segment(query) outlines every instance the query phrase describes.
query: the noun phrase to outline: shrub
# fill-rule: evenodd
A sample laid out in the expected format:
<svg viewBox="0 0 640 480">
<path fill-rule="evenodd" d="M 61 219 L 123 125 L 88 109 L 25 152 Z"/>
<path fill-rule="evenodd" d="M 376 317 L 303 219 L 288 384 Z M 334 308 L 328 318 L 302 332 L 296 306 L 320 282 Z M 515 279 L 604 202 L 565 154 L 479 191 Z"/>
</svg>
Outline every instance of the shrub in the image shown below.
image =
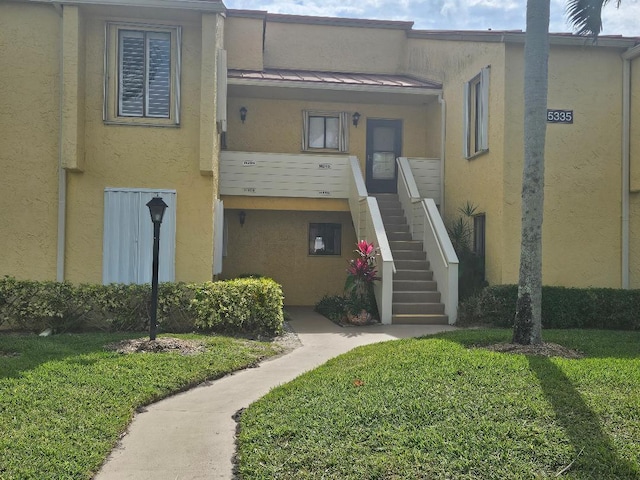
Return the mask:
<svg viewBox="0 0 640 480">
<path fill-rule="evenodd" d="M 109 331 L 146 331 L 149 325 L 151 288 L 149 284 L 139 285 L 114 284 L 104 285 L 87 284 L 75 285 L 64 282 L 39 282 L 5 277 L 0 279 L 0 325 L 6 323 L 9 328 L 37 332 L 50 328 L 55 332 L 104 330 Z M 159 330 L 167 332 L 187 332 L 199 328 L 230 333 L 256 333 L 273 334 L 281 331 L 283 320 L 281 287 L 271 279 L 254 279 L 239 280 L 241 287 L 229 281 L 202 284 L 164 283 L 159 284 L 158 313 Z M 224 308 L 219 312 L 211 313 L 215 301 Z M 211 298 L 209 303 L 195 301 L 199 291 L 202 298 Z"/>
<path fill-rule="evenodd" d="M 283 298 L 281 286 L 271 279 L 267 278 L 247 278 L 205 283 L 196 285 L 194 295 L 191 306 L 195 314 L 195 324 L 198 328 L 223 332 L 256 333 L 270 335 L 282 332 L 283 316 Z"/>
<path fill-rule="evenodd" d="M 358 314 L 363 311 L 377 315 L 377 311 L 374 290 L 374 282 L 381 279 L 377 276 L 377 271 L 375 267 L 376 259 L 378 252 L 373 243 L 370 243 L 365 240 L 362 240 L 357 243 L 356 258 L 349 260 L 349 266 L 347 270 L 348 275 L 345 283 L 346 307 L 347 313 L 354 314 Z"/>
<path fill-rule="evenodd" d="M 640 330 L 640 290 L 627 290 L 603 288 L 575 288 L 544 286 L 542 293 L 542 323 L 544 328 L 589 328 L 623 330 Z M 477 295 L 461 302 L 458 313 L 458 324 L 463 325 L 475 323 L 486 323 L 501 327 L 511 327 L 513 323 L 518 285 L 499 285 L 486 288 Z"/>
<path fill-rule="evenodd" d="M 347 302 L 347 298 L 340 295 L 325 295 L 315 304 L 314 310 L 331 320 L 337 323 L 341 322 L 346 314 Z"/>
</svg>

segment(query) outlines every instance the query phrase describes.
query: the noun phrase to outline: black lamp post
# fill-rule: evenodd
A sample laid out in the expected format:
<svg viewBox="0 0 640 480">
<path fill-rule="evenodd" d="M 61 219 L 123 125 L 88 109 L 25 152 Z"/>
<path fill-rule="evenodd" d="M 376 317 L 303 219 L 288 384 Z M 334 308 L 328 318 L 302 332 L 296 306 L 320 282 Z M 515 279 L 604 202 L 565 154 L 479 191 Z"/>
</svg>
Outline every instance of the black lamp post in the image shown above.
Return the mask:
<svg viewBox="0 0 640 480">
<path fill-rule="evenodd" d="M 160 196 L 152 198 L 146 205 L 149 209 L 154 228 L 153 258 L 152 271 L 152 287 L 151 310 L 150 335 L 150 340 L 155 340 L 157 332 L 157 314 L 158 292 L 159 251 L 159 246 L 160 228 L 165 210 L 168 206 Z"/>
</svg>

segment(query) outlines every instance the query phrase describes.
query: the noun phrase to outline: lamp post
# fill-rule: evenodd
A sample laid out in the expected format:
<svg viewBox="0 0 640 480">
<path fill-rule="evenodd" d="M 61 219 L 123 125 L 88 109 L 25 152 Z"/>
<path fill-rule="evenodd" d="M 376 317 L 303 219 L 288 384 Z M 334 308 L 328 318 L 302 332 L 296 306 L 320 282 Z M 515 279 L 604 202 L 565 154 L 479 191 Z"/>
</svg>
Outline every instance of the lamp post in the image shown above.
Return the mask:
<svg viewBox="0 0 640 480">
<path fill-rule="evenodd" d="M 168 206 L 161 197 L 158 196 L 153 198 L 146 204 L 149 209 L 154 228 L 153 251 L 152 278 L 151 318 L 150 327 L 150 340 L 155 340 L 157 332 L 157 314 L 158 292 L 159 251 L 159 246 L 160 228 L 165 211 Z"/>
</svg>

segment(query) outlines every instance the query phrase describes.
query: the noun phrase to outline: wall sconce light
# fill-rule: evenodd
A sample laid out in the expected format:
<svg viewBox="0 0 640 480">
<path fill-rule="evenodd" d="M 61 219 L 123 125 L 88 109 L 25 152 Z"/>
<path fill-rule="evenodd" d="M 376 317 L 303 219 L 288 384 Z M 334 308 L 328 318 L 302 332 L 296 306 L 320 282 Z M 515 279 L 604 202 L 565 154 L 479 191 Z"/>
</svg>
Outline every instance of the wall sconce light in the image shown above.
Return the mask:
<svg viewBox="0 0 640 480">
<path fill-rule="evenodd" d="M 245 122 L 248 110 L 246 107 L 242 106 L 239 111 L 240 115 L 241 122 L 244 124 Z"/>
<path fill-rule="evenodd" d="M 356 112 L 352 115 L 353 125 L 357 128 L 361 115 L 359 112 Z"/>
<path fill-rule="evenodd" d="M 240 226 L 243 227 L 245 223 L 246 217 L 246 212 L 244 211 L 240 211 L 238 215 L 239 219 Z"/>
</svg>

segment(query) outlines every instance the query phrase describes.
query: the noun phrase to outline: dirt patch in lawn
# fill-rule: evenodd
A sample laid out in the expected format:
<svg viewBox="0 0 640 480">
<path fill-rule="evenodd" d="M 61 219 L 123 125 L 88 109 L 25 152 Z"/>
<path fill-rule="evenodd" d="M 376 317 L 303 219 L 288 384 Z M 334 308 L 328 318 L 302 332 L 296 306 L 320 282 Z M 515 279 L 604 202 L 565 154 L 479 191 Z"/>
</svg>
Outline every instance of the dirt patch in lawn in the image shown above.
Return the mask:
<svg viewBox="0 0 640 480">
<path fill-rule="evenodd" d="M 4 351 L 0 350 L 0 358 L 7 358 L 16 357 L 20 355 L 20 353 L 18 352 Z"/>
<path fill-rule="evenodd" d="M 548 342 L 540 345 L 524 345 L 508 343 L 501 343 L 485 346 L 478 346 L 475 348 L 482 348 L 496 352 L 505 353 L 529 355 L 549 357 L 560 357 L 570 359 L 578 359 L 586 357 L 583 353 L 563 346 L 558 344 Z"/>
<path fill-rule="evenodd" d="M 105 349 L 123 354 L 140 353 L 163 353 L 172 352 L 179 353 L 183 355 L 194 355 L 205 351 L 205 346 L 203 342 L 196 340 L 190 340 L 167 337 L 162 337 L 155 340 L 149 340 L 148 338 L 128 339 L 106 345 Z"/>
</svg>

